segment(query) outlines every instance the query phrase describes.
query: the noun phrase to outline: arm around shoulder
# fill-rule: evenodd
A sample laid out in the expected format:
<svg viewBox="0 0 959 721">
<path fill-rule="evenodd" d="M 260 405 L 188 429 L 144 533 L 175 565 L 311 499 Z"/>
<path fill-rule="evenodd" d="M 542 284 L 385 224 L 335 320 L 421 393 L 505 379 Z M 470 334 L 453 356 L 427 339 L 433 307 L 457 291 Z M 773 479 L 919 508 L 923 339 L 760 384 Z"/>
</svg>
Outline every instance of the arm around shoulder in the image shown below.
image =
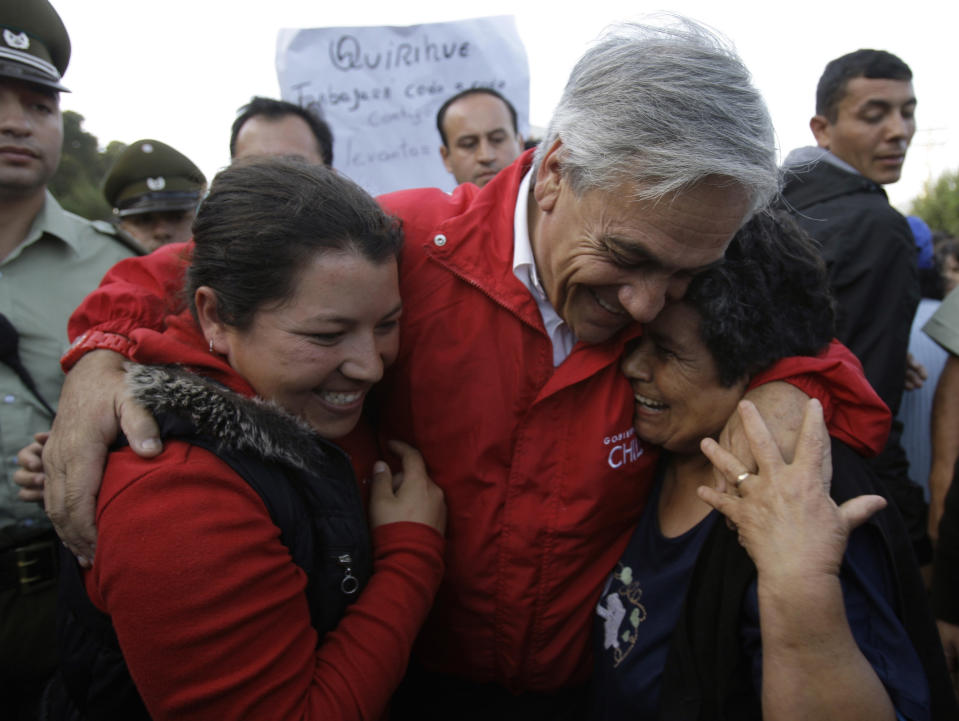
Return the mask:
<svg viewBox="0 0 959 721">
<path fill-rule="evenodd" d="M 866 380 L 862 366 L 853 354 L 839 341 L 833 340 L 819 355 L 785 358 L 753 377 L 749 389 L 750 393 L 759 386 L 776 381 L 784 381 L 802 391 L 805 395 L 818 399 L 822 405 L 824 417 L 830 434 L 848 444 L 855 450 L 866 455 L 876 455 L 884 447 L 889 431 L 892 418 L 888 408 Z M 801 417 L 804 400 L 797 396 L 790 416 L 793 420 L 795 430 L 799 427 L 794 419 Z M 765 418 L 768 411 L 763 401 L 757 405 Z M 774 435 L 779 435 L 775 425 L 770 425 Z"/>
<path fill-rule="evenodd" d="M 155 422 L 150 414 L 131 400 L 124 380 L 123 357 L 111 351 L 97 350 L 81 359 L 66 377 L 50 437 L 43 449 L 43 462 L 46 479 L 44 489 L 45 508 L 61 538 L 84 565 L 93 559 L 96 545 L 96 530 L 94 524 L 94 510 L 108 448 L 114 443 L 122 426 L 135 450 L 145 456 L 157 455 L 162 448 Z"/>
<path fill-rule="evenodd" d="M 175 309 L 183 283 L 184 271 L 189 261 L 192 243 L 178 243 L 163 246 L 151 254 L 123 260 L 108 271 L 98 288 L 89 295 L 71 316 L 68 326 L 68 334 L 71 340 L 91 331 L 127 336 L 131 331 L 140 328 L 161 329 L 165 316 Z"/>
</svg>

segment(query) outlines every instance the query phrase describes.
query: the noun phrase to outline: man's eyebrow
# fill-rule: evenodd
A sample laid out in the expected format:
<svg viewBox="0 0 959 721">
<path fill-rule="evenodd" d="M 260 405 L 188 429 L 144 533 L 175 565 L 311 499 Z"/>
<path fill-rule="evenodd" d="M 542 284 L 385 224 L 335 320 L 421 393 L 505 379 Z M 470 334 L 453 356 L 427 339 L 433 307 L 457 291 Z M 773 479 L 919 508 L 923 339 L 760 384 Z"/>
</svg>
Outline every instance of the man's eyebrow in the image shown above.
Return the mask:
<svg viewBox="0 0 959 721">
<path fill-rule="evenodd" d="M 875 98 L 869 98 L 859 106 L 860 112 L 867 112 L 875 110 L 879 110 L 885 112 L 891 110 L 893 106 L 893 104 L 886 100 Z"/>
<path fill-rule="evenodd" d="M 903 103 L 896 103 L 880 98 L 872 98 L 868 99 L 860 106 L 861 110 L 878 109 L 885 110 L 889 110 L 895 107 L 915 106 L 917 102 L 916 98 L 913 97 Z"/>
<path fill-rule="evenodd" d="M 707 271 L 723 263 L 723 257 L 702 266 L 691 268 L 679 268 L 667 263 L 660 257 L 635 243 L 613 236 L 604 236 L 603 242 L 618 261 L 631 265 L 643 264 L 655 270 L 676 271 L 694 275 Z"/>
<path fill-rule="evenodd" d="M 654 267 L 666 268 L 667 264 L 659 257 L 633 242 L 622 239 L 615 236 L 604 236 L 602 239 L 603 243 L 617 260 L 631 264 L 642 264 Z"/>
</svg>

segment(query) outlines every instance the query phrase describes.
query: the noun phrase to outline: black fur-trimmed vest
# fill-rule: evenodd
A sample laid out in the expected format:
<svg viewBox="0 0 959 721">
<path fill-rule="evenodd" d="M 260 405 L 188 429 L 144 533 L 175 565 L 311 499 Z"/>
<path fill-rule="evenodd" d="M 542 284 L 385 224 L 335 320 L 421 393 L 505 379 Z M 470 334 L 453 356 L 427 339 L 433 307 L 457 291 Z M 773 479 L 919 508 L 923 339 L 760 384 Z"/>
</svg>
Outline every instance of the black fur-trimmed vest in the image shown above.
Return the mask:
<svg viewBox="0 0 959 721">
<path fill-rule="evenodd" d="M 126 377 L 136 399 L 156 415 L 164 439 L 183 440 L 213 452 L 247 482 L 262 499 L 294 560 L 308 575 L 306 591 L 313 626 L 320 639 L 337 625 L 347 606 L 356 599 L 372 573 L 372 551 L 365 510 L 346 453 L 317 436 L 308 425 L 270 403 L 244 397 L 202 377 L 179 368 L 130 365 Z M 66 553 L 61 574 L 58 622 L 63 679 L 70 696 L 85 720 L 149 718 L 128 672 L 108 615 L 95 608 L 87 596 L 78 564 Z"/>
</svg>

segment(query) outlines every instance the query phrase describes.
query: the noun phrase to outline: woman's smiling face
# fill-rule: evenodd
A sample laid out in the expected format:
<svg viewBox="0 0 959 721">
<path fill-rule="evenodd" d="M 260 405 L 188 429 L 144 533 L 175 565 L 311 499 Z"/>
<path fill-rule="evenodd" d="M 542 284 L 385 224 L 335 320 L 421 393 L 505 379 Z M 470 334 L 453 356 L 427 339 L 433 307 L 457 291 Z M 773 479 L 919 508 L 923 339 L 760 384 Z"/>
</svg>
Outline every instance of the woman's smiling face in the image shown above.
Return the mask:
<svg viewBox="0 0 959 721">
<path fill-rule="evenodd" d="M 652 322 L 645 326 L 643 335 L 628 349 L 620 367 L 632 385 L 634 397 L 634 429 L 640 439 L 677 453 L 698 453 L 700 439 L 718 434 L 744 394 L 746 385 L 746 378 L 728 388 L 720 384 L 716 365 L 709 350 L 699 335 L 700 319 L 698 313 L 684 302 L 674 302 L 667 305 Z"/>
<path fill-rule="evenodd" d="M 305 420 L 324 438 L 338 438 L 350 432 L 359 419 L 367 392 L 382 376 L 384 368 L 394 361 L 398 350 L 401 305 L 398 284 L 397 263 L 393 258 L 377 264 L 351 252 L 332 251 L 316 254 L 299 273 L 292 295 L 280 305 L 258 310 L 248 328 L 221 327 L 215 348 L 226 355 L 231 366 L 252 385 L 257 394 Z"/>
</svg>

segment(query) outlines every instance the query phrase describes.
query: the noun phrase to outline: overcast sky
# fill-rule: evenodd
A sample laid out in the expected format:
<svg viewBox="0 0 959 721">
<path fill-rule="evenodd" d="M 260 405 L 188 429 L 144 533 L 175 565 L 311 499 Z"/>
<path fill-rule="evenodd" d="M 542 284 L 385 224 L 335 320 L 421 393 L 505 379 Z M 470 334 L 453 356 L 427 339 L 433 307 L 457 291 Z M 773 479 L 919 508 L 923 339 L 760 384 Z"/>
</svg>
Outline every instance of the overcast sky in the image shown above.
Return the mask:
<svg viewBox="0 0 959 721">
<path fill-rule="evenodd" d="M 886 187 L 894 203 L 904 209 L 928 179 L 959 167 L 959 93 L 957 89 L 955 44 L 959 6 L 955 0 L 855 3 L 844 0 L 799 0 L 788 4 L 763 0 L 678 0 L 660 5 L 612 0 L 590 0 L 582 3 L 504 0 L 468 4 L 427 0 L 357 0 L 351 3 L 310 0 L 268 0 L 254 3 L 243 0 L 52 0 L 72 36 L 73 54 L 64 82 L 74 92 L 63 95 L 62 106 L 85 116 L 85 129 L 97 136 L 103 146 L 112 139 L 128 143 L 147 136 L 163 140 L 190 156 L 210 177 L 228 161 L 228 134 L 236 109 L 254 95 L 279 96 L 274 60 L 277 31 L 282 28 L 370 25 L 405 25 L 504 14 L 514 15 L 529 58 L 531 81 L 531 124 L 545 127 L 573 63 L 607 24 L 663 9 L 681 13 L 706 23 L 732 40 L 745 60 L 770 107 L 783 153 L 812 141 L 807 122 L 813 112 L 815 85 L 827 61 L 859 47 L 875 47 L 896 53 L 912 67 L 918 101 L 918 128 L 900 183 Z"/>
</svg>

